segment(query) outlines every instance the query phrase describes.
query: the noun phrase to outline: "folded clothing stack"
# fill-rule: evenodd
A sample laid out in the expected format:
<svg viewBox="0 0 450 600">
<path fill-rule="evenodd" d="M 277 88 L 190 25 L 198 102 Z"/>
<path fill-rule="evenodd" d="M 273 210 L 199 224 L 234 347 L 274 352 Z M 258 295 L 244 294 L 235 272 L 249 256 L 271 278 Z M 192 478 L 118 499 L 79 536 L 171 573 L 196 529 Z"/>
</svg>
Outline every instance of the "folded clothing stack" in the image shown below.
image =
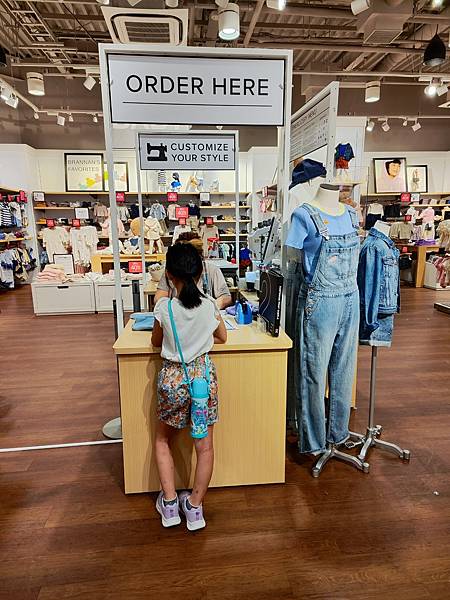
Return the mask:
<svg viewBox="0 0 450 600">
<path fill-rule="evenodd" d="M 65 274 L 63 265 L 51 264 L 47 264 L 44 268 L 42 272 L 37 275 L 36 281 L 41 282 L 46 282 L 63 283 L 68 280 Z"/>
</svg>

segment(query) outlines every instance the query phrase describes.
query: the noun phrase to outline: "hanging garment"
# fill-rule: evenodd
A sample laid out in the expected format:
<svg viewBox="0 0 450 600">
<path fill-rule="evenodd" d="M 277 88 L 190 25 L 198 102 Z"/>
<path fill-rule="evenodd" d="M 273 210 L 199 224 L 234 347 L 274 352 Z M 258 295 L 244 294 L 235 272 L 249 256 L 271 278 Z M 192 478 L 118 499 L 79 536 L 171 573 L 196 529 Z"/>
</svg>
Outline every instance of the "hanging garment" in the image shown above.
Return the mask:
<svg viewBox="0 0 450 600">
<path fill-rule="evenodd" d="M 133 219 L 138 218 L 139 216 L 139 206 L 136 204 L 131 204 L 129 208 L 130 218 Z"/>
<path fill-rule="evenodd" d="M 161 236 L 164 232 L 159 222 L 156 218 L 151 217 L 147 217 L 144 223 L 144 237 L 149 240 L 159 240 Z"/>
<path fill-rule="evenodd" d="M 121 221 L 127 223 L 130 218 L 130 213 L 127 207 L 122 205 L 118 206 L 117 207 L 117 211 L 118 217 Z"/>
<path fill-rule="evenodd" d="M 199 219 L 196 217 L 189 216 L 186 222 L 188 226 L 190 226 L 192 231 L 197 232 L 198 232 L 199 228 Z"/>
<path fill-rule="evenodd" d="M 42 233 L 43 245 L 47 252 L 50 262 L 54 262 L 53 255 L 56 254 L 67 254 L 67 246 L 69 242 L 69 235 L 67 231 L 64 227 L 57 226 L 53 228 L 43 228 Z"/>
<path fill-rule="evenodd" d="M 94 206 L 94 217 L 96 221 L 100 223 L 104 221 L 108 216 L 108 210 L 107 206 L 100 203 L 95 203 Z"/>
<path fill-rule="evenodd" d="M 413 227 L 411 222 L 396 222 L 391 225 L 389 233 L 389 237 L 393 239 L 406 240 L 410 240 L 413 232 Z"/>
<path fill-rule="evenodd" d="M 199 219 L 201 215 L 201 212 L 199 206 L 193 203 L 189 203 L 188 207 L 188 211 L 189 217 L 196 217 Z"/>
<path fill-rule="evenodd" d="M 10 209 L 9 203 L 3 201 L 0 205 L 0 225 L 4 227 L 11 227 L 15 225 L 13 215 Z"/>
<path fill-rule="evenodd" d="M 439 239 L 438 244 L 443 247 L 446 251 L 450 251 L 450 219 L 441 221 L 437 228 L 437 234 L 439 235 Z"/>
<path fill-rule="evenodd" d="M 341 144 L 341 143 L 336 146 L 335 151 L 335 165 L 337 169 L 349 169 L 349 162 L 355 157 L 352 146 L 349 143 L 345 144 Z"/>
<path fill-rule="evenodd" d="M 176 242 L 178 238 L 182 233 L 188 232 L 192 231 L 190 227 L 186 225 L 179 225 L 174 228 L 174 229 L 172 241 L 173 246 Z"/>
<path fill-rule="evenodd" d="M 200 236 L 203 241 L 203 254 L 205 258 L 208 257 L 209 242 L 208 241 L 209 238 L 219 238 L 219 231 L 217 227 L 213 225 L 213 226 L 204 225 L 200 229 Z"/>
<path fill-rule="evenodd" d="M 169 220 L 177 220 L 176 213 L 176 209 L 177 207 L 178 209 L 179 205 L 175 203 L 176 204 L 169 204 L 167 210 L 167 212 Z"/>
<path fill-rule="evenodd" d="M 305 203 L 302 208 L 307 210 L 317 232 L 322 238 L 317 262 L 310 283 L 302 272 L 297 307 L 297 341 L 299 368 L 296 375 L 297 413 L 300 453 L 323 452 L 327 443 L 340 444 L 348 438 L 348 426 L 356 361 L 357 335 L 359 320 L 358 293 L 356 278 L 359 252 L 358 219 L 356 212 L 346 206 L 353 228 L 351 233 L 331 236 L 319 210 Z M 329 383 L 329 397 L 330 407 L 327 427 L 324 402 L 327 374 Z"/>
<path fill-rule="evenodd" d="M 151 205 L 151 206 L 148 213 L 148 216 L 152 217 L 158 220 L 159 221 L 164 220 L 167 215 L 166 210 L 162 204 L 158 203 L 155 203 Z"/>
<path fill-rule="evenodd" d="M 361 317 L 359 335 L 360 344 L 375 346 L 391 346 L 393 326 L 393 315 L 399 311 L 400 303 L 399 257 L 400 253 L 391 239 L 377 229 L 372 228 L 361 249 L 358 270 L 358 285 L 360 296 L 360 309 Z"/>
<path fill-rule="evenodd" d="M 70 243 L 75 265 L 86 267 L 90 266 L 92 256 L 97 250 L 97 245 L 99 240 L 96 228 L 92 226 L 85 226 L 78 228 L 71 228 L 70 233 Z"/>
<path fill-rule="evenodd" d="M 102 224 L 101 222 L 101 226 L 104 233 L 105 234 L 107 233 L 109 240 L 112 236 L 111 231 L 111 219 L 109 215 Z M 122 222 L 118 217 L 117 219 L 117 229 L 118 237 L 123 237 L 125 232 L 125 230 Z"/>
</svg>

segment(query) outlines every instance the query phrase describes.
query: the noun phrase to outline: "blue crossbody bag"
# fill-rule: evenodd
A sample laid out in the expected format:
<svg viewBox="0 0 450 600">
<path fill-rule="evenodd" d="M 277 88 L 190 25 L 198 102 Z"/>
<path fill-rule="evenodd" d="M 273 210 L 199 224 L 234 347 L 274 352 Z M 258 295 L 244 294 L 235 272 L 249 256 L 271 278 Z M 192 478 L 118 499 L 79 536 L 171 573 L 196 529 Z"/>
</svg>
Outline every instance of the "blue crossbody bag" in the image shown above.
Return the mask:
<svg viewBox="0 0 450 600">
<path fill-rule="evenodd" d="M 199 439 L 208 436 L 208 408 L 210 377 L 209 358 L 206 354 L 206 362 L 205 377 L 195 377 L 191 381 L 183 354 L 173 315 L 172 302 L 170 298 L 168 305 L 168 310 L 173 334 L 178 353 L 182 364 L 185 376 L 185 382 L 188 387 L 191 398 L 191 437 Z"/>
</svg>

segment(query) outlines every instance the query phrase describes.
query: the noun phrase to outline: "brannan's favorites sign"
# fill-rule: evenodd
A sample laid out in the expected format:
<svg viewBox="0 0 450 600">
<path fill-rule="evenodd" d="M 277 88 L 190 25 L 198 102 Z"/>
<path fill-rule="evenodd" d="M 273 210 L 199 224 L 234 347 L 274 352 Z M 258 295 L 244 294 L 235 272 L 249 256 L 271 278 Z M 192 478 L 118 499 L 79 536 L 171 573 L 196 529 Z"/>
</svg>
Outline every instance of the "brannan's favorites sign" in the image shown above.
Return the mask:
<svg viewBox="0 0 450 600">
<path fill-rule="evenodd" d="M 145 170 L 173 169 L 188 170 L 235 170 L 235 140 L 234 135 L 202 134 L 191 133 L 186 135 L 172 134 L 139 134 L 140 169 Z"/>
<path fill-rule="evenodd" d="M 284 107 L 285 63 L 283 59 L 214 58 L 204 57 L 133 55 L 107 53 L 110 88 L 111 119 L 113 123 L 227 125 L 283 125 Z"/>
</svg>

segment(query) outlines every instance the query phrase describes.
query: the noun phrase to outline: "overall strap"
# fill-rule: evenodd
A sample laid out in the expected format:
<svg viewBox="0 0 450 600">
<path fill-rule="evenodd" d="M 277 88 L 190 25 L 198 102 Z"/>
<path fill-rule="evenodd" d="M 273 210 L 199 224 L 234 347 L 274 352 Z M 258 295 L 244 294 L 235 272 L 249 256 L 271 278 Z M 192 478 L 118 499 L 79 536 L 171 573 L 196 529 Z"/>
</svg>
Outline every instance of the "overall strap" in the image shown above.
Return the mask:
<svg viewBox="0 0 450 600">
<path fill-rule="evenodd" d="M 316 208 L 306 203 L 300 206 L 307 211 L 316 227 L 318 232 L 324 239 L 329 240 L 329 233 L 328 228 L 324 222 L 322 217 Z"/>
<path fill-rule="evenodd" d="M 185 375 L 187 385 L 189 386 L 189 390 L 192 396 L 192 388 L 187 368 L 182 351 L 181 346 L 178 335 L 174 319 L 172 305 L 172 299 L 170 299 L 168 304 L 168 308 L 169 316 L 173 333 L 176 346 L 181 360 Z"/>
<path fill-rule="evenodd" d="M 352 225 L 355 228 L 353 229 L 359 230 L 359 219 L 356 210 L 350 207 L 348 207 L 348 211 L 351 219 Z"/>
</svg>

